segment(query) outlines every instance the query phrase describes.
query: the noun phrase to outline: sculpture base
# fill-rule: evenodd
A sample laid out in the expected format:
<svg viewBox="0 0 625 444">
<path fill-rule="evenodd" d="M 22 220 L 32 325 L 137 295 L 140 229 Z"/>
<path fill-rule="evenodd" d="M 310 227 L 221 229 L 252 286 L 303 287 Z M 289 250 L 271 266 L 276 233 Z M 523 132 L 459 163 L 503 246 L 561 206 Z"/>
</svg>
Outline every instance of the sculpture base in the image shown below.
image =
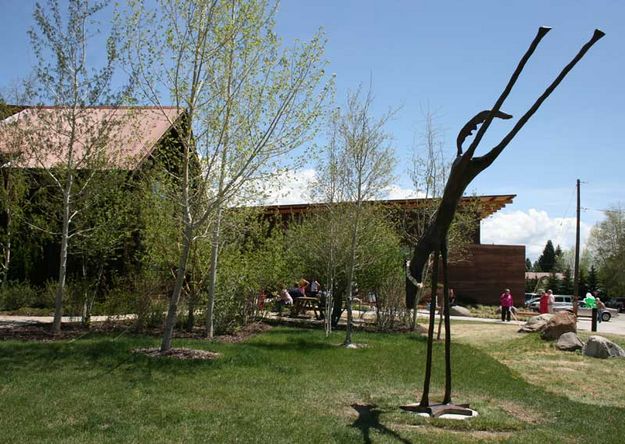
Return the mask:
<svg viewBox="0 0 625 444">
<path fill-rule="evenodd" d="M 463 415 L 469 417 L 473 416 L 474 411 L 469 408 L 469 404 L 432 404 L 428 406 L 422 406 L 417 403 L 411 404 L 400 406 L 401 409 L 412 412 L 429 414 L 430 417 L 437 418 L 445 414 Z"/>
</svg>

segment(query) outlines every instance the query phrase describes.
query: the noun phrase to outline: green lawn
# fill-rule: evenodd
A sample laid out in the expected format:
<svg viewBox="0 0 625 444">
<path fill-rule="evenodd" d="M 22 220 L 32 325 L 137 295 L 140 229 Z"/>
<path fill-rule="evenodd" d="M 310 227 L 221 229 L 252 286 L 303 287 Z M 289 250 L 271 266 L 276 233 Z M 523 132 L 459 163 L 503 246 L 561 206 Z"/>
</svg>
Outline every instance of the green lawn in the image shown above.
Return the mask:
<svg viewBox="0 0 625 444">
<path fill-rule="evenodd" d="M 144 337 L 89 337 L 70 342 L 42 343 L 9 341 L 0 343 L 0 442 L 266 442 L 271 443 L 328 442 L 473 442 L 496 441 L 531 443 L 581 442 L 588 443 L 622 442 L 625 437 L 625 409 L 617 406 L 601 406 L 574 401 L 527 382 L 480 347 L 461 342 L 453 344 L 455 402 L 469 402 L 481 415 L 468 421 L 427 420 L 399 410 L 399 405 L 417 400 L 422 382 L 425 340 L 409 335 L 356 334 L 357 342 L 369 344 L 367 349 L 347 350 L 337 346 L 344 335 L 340 332 L 328 339 L 319 331 L 277 328 L 238 344 L 211 343 L 199 340 L 180 340 L 174 345 L 206 349 L 222 353 L 222 359 L 210 362 L 152 359 L 129 352 L 132 348 L 157 345 L 156 339 Z M 442 390 L 442 348 L 437 343 L 434 385 L 435 396 Z M 514 339 L 518 349 L 539 349 L 544 346 L 533 336 Z"/>
</svg>

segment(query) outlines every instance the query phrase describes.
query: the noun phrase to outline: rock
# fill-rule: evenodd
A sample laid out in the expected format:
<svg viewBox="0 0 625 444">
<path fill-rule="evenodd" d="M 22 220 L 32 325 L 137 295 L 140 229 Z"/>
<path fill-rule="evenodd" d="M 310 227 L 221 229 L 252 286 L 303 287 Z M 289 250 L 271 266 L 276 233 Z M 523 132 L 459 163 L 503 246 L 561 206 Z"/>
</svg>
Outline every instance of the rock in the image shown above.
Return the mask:
<svg viewBox="0 0 625 444">
<path fill-rule="evenodd" d="M 472 315 L 469 309 L 466 308 L 461 306 L 455 305 L 456 306 L 452 306 L 449 308 L 450 316 L 462 316 L 471 317 Z"/>
<path fill-rule="evenodd" d="M 563 334 L 569 332 L 577 333 L 577 324 L 575 315 L 568 312 L 559 312 L 553 315 L 553 316 L 541 330 L 541 338 L 547 340 L 557 340 Z"/>
<path fill-rule="evenodd" d="M 587 356 L 605 359 L 611 357 L 625 357 L 625 351 L 619 346 L 606 338 L 599 336 L 590 336 L 583 348 L 583 354 Z"/>
<path fill-rule="evenodd" d="M 553 315 L 551 314 L 542 314 L 535 316 L 531 317 L 519 330 L 519 332 L 534 332 L 541 331 L 547 323 L 548 321 L 552 319 Z"/>
<path fill-rule="evenodd" d="M 556 344 L 556 348 L 563 351 L 573 351 L 582 349 L 584 344 L 578 337 L 575 333 L 569 332 L 561 335 L 558 340 Z"/>
</svg>

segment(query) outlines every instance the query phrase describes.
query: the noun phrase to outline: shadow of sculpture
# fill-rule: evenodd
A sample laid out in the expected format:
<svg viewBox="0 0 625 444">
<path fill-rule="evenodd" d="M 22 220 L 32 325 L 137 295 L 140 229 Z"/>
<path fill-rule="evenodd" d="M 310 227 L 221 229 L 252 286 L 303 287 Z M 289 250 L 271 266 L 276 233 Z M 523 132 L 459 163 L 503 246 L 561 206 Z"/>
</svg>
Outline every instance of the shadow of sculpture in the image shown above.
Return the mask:
<svg viewBox="0 0 625 444">
<path fill-rule="evenodd" d="M 358 417 L 351 426 L 360 429 L 363 436 L 363 443 L 368 444 L 372 443 L 370 433 L 372 429 L 384 435 L 390 436 L 402 443 L 410 444 L 411 442 L 392 430 L 380 423 L 379 418 L 381 412 L 374 405 L 352 404 L 352 408 L 354 408 L 358 414 Z"/>
</svg>

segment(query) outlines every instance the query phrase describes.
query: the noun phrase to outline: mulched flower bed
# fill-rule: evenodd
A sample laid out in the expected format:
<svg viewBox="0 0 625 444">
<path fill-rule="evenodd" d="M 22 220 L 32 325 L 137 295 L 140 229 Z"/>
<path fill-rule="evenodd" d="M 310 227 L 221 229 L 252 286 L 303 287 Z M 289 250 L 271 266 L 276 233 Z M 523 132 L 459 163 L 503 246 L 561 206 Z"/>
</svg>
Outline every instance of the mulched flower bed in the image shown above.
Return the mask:
<svg viewBox="0 0 625 444">
<path fill-rule="evenodd" d="M 186 348 L 173 348 L 165 352 L 161 352 L 159 348 L 138 348 L 131 350 L 135 353 L 143 354 L 147 356 L 156 358 L 163 357 L 167 357 L 184 360 L 213 360 L 222 356 L 218 353 L 202 350 Z"/>
<path fill-rule="evenodd" d="M 131 335 L 136 333 L 160 338 L 163 330 L 156 328 L 145 329 L 139 332 L 133 331 L 133 321 L 118 321 L 94 322 L 87 328 L 78 323 L 63 323 L 61 331 L 57 336 L 51 332 L 51 323 L 30 323 L 3 321 L 0 325 L 0 340 L 49 341 L 76 339 L 93 333 L 104 334 L 126 334 Z M 227 343 L 236 343 L 244 341 L 250 337 L 271 330 L 271 326 L 257 321 L 244 327 L 232 334 L 216 336 L 215 341 Z M 174 334 L 174 339 L 205 339 L 203 328 L 196 328 L 193 332 L 176 330 Z"/>
<path fill-rule="evenodd" d="M 122 333 L 129 329 L 129 324 L 121 322 L 116 323 L 112 322 L 107 322 L 93 323 L 90 328 L 86 328 L 78 323 L 63 323 L 61 332 L 55 335 L 51 330 L 51 324 L 47 323 L 35 323 L 29 324 L 18 322 L 3 322 L 0 325 L 0 340 L 49 341 L 75 339 L 91 333 L 105 333 L 109 334 Z"/>
</svg>

